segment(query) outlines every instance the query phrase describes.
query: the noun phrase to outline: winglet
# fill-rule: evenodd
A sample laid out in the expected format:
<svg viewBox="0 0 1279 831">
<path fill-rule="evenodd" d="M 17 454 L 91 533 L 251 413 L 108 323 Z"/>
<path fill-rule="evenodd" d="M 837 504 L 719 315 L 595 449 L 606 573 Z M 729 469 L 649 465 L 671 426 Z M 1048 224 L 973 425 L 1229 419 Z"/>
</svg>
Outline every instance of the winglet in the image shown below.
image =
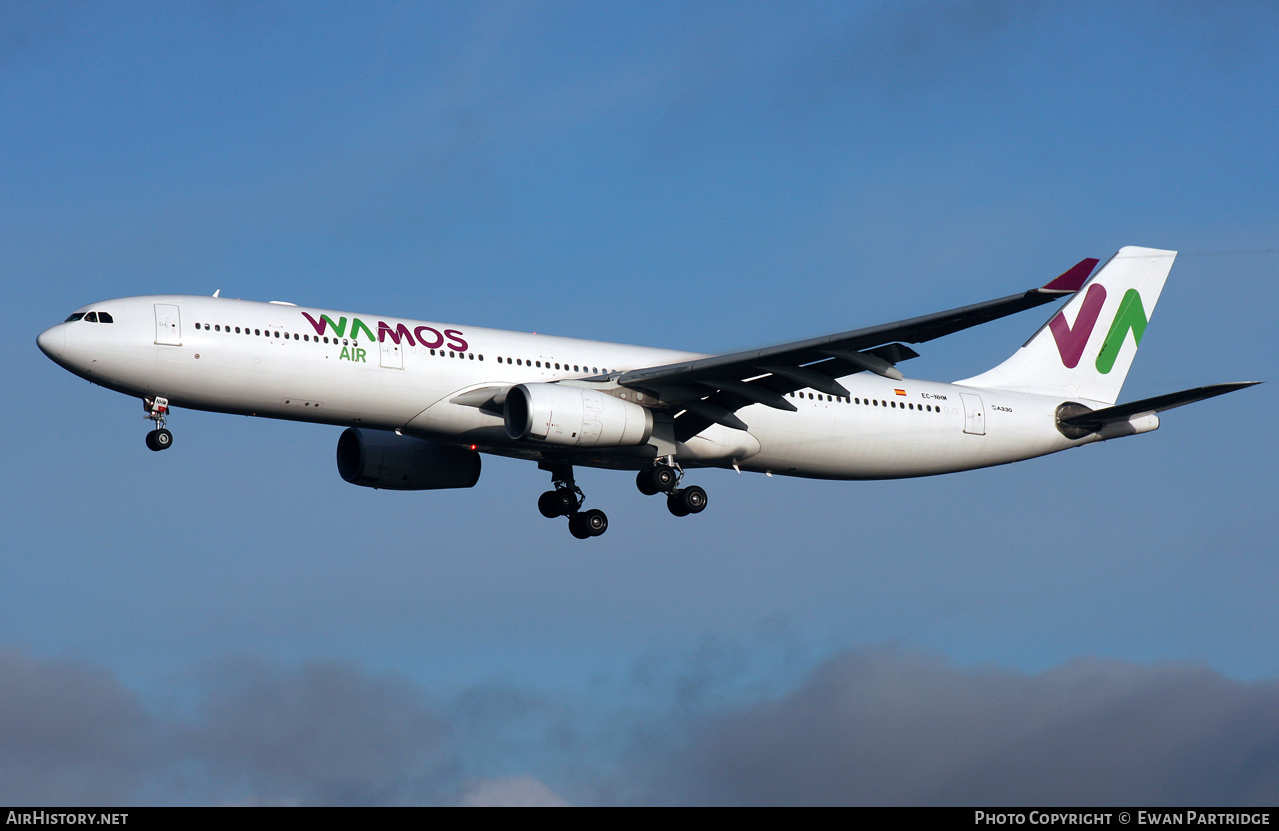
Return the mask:
<svg viewBox="0 0 1279 831">
<path fill-rule="evenodd" d="M 1100 260 L 1093 258 L 1086 258 L 1078 263 L 1056 278 L 1037 290 L 1039 292 L 1069 294 L 1078 291 L 1098 264 Z"/>
</svg>

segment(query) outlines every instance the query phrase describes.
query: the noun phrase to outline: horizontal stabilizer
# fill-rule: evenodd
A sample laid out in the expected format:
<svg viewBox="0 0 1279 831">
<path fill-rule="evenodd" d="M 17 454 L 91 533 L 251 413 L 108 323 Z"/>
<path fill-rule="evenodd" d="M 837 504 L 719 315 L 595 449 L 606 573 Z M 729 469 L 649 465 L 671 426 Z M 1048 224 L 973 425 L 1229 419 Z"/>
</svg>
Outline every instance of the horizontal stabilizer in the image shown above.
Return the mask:
<svg viewBox="0 0 1279 831">
<path fill-rule="evenodd" d="M 1059 419 L 1061 425 L 1097 430 L 1107 424 L 1128 421 L 1135 416 L 1156 413 L 1262 383 L 1254 381 L 1215 384 L 1162 395 L 1097 410 L 1093 410 Z"/>
</svg>

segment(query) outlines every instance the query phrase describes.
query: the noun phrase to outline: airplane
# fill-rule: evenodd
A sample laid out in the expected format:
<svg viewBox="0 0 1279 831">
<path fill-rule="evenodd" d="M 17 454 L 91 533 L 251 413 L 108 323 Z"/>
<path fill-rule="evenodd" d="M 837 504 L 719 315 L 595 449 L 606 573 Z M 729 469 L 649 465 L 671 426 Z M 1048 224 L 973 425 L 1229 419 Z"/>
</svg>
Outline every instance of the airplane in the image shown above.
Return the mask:
<svg viewBox="0 0 1279 831">
<path fill-rule="evenodd" d="M 1125 246 L 1102 266 L 1087 258 L 1042 286 L 994 300 L 882 325 L 742 352 L 711 355 L 303 307 L 288 303 L 171 295 L 131 297 L 88 304 L 37 336 L 38 346 L 53 361 L 90 382 L 141 399 L 152 428 L 145 442 L 155 452 L 173 445 L 167 422 L 173 407 L 345 426 L 337 444 L 337 471 L 345 481 L 366 487 L 411 490 L 473 487 L 485 453 L 534 461 L 551 475 L 552 485 L 537 501 L 547 518 L 568 517 L 569 532 L 579 540 L 604 534 L 609 522 L 603 510 L 583 508 L 585 497 L 573 478 L 574 466 L 632 470 L 643 495 L 662 494 L 675 517 L 701 513 L 709 502 L 703 487 L 682 485 L 686 470 L 709 467 L 820 479 L 855 480 L 927 476 L 1009 463 L 1158 428 L 1161 411 L 1240 389 L 1259 382 L 1213 384 L 1117 405 L 1119 393 L 1177 252 Z M 954 384 L 907 379 L 895 365 L 919 355 L 909 346 L 1064 298 L 1068 301 L 1002 364 Z"/>
</svg>

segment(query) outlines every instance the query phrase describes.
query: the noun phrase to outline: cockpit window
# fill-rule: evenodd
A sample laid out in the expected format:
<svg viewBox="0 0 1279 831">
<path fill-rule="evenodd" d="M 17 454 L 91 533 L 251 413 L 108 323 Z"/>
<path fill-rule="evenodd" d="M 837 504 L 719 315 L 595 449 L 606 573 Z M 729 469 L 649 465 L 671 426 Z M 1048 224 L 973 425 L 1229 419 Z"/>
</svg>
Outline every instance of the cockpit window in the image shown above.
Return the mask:
<svg viewBox="0 0 1279 831">
<path fill-rule="evenodd" d="M 77 312 L 70 315 L 64 322 L 71 322 L 81 320 L 94 323 L 114 323 L 113 317 L 110 313 L 92 311 L 87 313 Z"/>
</svg>

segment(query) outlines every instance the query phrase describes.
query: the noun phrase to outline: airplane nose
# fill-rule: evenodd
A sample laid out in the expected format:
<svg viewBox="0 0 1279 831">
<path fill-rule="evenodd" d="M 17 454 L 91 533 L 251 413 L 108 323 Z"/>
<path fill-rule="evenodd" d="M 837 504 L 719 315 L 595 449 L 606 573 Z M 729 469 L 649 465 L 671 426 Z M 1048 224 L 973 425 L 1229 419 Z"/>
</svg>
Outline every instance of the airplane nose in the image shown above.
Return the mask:
<svg viewBox="0 0 1279 831">
<path fill-rule="evenodd" d="M 60 358 L 65 347 L 65 327 L 60 324 L 43 331 L 37 338 L 37 343 L 42 352 L 55 361 Z"/>
</svg>

